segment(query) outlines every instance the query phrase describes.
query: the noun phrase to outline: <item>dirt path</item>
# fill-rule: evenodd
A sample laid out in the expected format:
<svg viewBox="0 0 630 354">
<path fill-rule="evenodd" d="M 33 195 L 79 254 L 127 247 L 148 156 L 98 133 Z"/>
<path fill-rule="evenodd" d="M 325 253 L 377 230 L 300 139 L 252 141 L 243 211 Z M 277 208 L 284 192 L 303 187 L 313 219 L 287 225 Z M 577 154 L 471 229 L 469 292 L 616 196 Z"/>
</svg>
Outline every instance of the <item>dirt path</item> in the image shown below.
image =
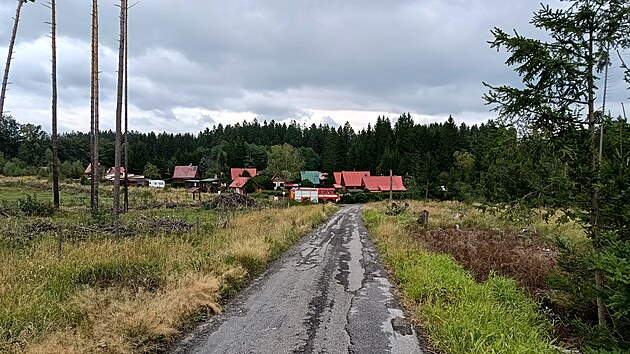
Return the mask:
<svg viewBox="0 0 630 354">
<path fill-rule="evenodd" d="M 386 278 L 366 229 L 360 220 L 360 206 L 342 207 L 331 219 L 292 248 L 261 277 L 228 305 L 224 313 L 201 326 L 181 343 L 175 353 L 422 353 L 415 331 L 404 319 L 399 305 L 391 293 L 391 286 Z"/>
</svg>

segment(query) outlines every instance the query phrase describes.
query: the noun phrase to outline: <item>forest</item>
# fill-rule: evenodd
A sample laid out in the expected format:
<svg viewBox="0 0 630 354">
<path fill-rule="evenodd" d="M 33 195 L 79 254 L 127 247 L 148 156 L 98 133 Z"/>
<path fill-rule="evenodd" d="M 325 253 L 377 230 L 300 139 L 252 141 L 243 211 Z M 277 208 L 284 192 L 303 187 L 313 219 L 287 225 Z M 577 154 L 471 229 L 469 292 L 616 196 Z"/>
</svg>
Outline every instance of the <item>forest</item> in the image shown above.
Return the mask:
<svg viewBox="0 0 630 354">
<path fill-rule="evenodd" d="M 229 167 L 254 167 L 262 171 L 266 169 L 271 146 L 289 144 L 299 156 L 302 169 L 329 172 L 345 170 L 367 170 L 375 174 L 388 174 L 390 169 L 396 174 L 404 176 L 407 187 L 425 197 L 428 190 L 429 197 L 470 201 L 509 202 L 528 196 L 535 199 L 540 206 L 553 206 L 553 197 L 571 192 L 570 184 L 580 182 L 581 171 L 569 169 L 568 158 L 585 161 L 587 153 L 578 148 L 587 138 L 586 133 L 575 130 L 549 137 L 539 134 L 520 134 L 517 128 L 492 121 L 478 125 L 457 124 L 452 116 L 444 123 L 416 124 L 410 114 L 404 113 L 392 121 L 387 117 L 377 117 L 376 122 L 357 132 L 348 123 L 337 128 L 324 125 L 306 127 L 296 123 L 252 122 L 208 128 L 196 134 L 150 133 L 129 132 L 129 167 L 131 173 L 145 174 L 152 178 L 170 178 L 175 165 L 199 165 L 203 176 L 229 178 Z M 5 117 L 0 126 L 0 169 L 5 176 L 32 175 L 48 176 L 51 162 L 50 137 L 41 126 L 22 124 L 10 117 Z M 70 179 L 80 179 L 90 159 L 89 134 L 78 132 L 60 134 L 59 149 L 62 177 Z M 618 116 L 605 122 L 604 158 L 612 164 L 620 163 L 630 152 L 630 128 L 625 120 Z M 114 132 L 105 131 L 101 133 L 100 156 L 105 166 L 114 166 Z M 561 201 L 563 206 L 569 200 L 577 202 L 578 196 Z"/>
</svg>

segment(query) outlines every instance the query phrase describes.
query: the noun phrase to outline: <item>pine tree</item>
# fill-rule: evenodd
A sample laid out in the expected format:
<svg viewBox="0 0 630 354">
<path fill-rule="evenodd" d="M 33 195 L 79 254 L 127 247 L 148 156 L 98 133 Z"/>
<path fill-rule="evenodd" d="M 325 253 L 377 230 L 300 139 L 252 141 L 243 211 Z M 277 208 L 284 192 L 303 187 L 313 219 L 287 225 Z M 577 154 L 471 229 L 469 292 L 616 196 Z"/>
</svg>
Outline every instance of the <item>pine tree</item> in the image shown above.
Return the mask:
<svg viewBox="0 0 630 354">
<path fill-rule="evenodd" d="M 554 136 L 567 131 L 584 129 L 584 119 L 589 138 L 586 148 L 590 159 L 587 184 L 589 211 L 585 224 L 596 247 L 601 246 L 600 201 L 598 189 L 600 173 L 596 113 L 597 75 L 610 64 L 609 54 L 611 50 L 630 47 L 630 5 L 627 0 L 568 0 L 569 6 L 558 10 L 543 6 L 534 16 L 531 23 L 549 34 L 549 41 L 527 38 L 518 34 L 511 35 L 498 28 L 493 29 L 494 40 L 490 42 L 492 48 L 504 48 L 511 54 L 505 64 L 516 67 L 516 72 L 522 77 L 524 88 L 504 86 L 496 87 L 486 84 L 491 89 L 484 97 L 489 104 L 495 105 L 495 109 L 505 121 L 519 125 L 525 131 L 542 131 Z M 601 325 L 606 323 L 606 309 L 602 299 L 598 298 L 598 318 Z M 598 287 L 603 285 L 602 274 L 595 274 Z M 574 168 L 581 169 L 581 165 Z"/>
</svg>

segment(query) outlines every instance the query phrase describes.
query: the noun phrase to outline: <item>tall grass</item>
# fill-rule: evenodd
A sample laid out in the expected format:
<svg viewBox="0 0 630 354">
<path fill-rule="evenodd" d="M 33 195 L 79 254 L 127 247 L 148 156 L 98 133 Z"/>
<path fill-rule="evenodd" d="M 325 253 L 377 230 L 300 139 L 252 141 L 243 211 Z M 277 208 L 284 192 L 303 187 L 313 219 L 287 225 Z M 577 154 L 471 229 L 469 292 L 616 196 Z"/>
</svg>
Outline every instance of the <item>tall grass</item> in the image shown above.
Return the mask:
<svg viewBox="0 0 630 354">
<path fill-rule="evenodd" d="M 195 230 L 183 235 L 167 234 L 146 230 L 146 234 L 123 239 L 117 242 L 106 239 L 90 239 L 64 243 L 62 259 L 57 259 L 54 235 L 46 236 L 24 251 L 0 249 L 0 352 L 65 353 L 130 353 L 165 351 L 180 331 L 199 319 L 220 311 L 221 300 L 230 295 L 250 277 L 258 274 L 284 250 L 332 213 L 334 207 L 317 205 L 284 209 L 273 209 L 239 214 L 227 229 L 213 228 L 214 216 L 208 211 L 187 212 L 182 217 L 200 221 L 199 235 Z M 133 213 L 125 217 L 132 219 Z"/>
<path fill-rule="evenodd" d="M 363 217 L 374 237 L 376 245 L 384 261 L 394 276 L 406 301 L 412 308 L 415 318 L 425 330 L 433 346 L 440 351 L 453 354 L 464 353 L 554 353 L 550 347 L 553 341 L 550 336 L 551 324 L 536 311 L 536 303 L 521 291 L 513 280 L 492 275 L 483 283 L 476 282 L 472 275 L 464 269 L 449 256 L 427 252 L 419 246 L 405 230 L 404 225 L 412 220 L 408 217 L 388 217 L 378 210 L 380 206 L 365 208 Z M 435 208 L 431 213 L 434 221 L 441 219 Z M 444 223 L 449 222 L 444 218 Z"/>
</svg>

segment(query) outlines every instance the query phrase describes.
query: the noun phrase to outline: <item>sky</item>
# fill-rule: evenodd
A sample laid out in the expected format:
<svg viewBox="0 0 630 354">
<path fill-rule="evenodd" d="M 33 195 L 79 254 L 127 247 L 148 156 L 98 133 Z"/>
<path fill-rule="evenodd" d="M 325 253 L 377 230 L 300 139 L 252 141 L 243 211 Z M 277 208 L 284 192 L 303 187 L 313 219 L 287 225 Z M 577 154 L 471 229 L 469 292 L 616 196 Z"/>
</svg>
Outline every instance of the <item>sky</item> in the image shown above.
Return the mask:
<svg viewBox="0 0 630 354">
<path fill-rule="evenodd" d="M 529 23 L 533 12 L 540 8 L 540 0 L 264 0 L 139 0 L 129 11 L 129 129 L 139 131 L 196 132 L 218 124 L 236 124 L 245 120 L 297 122 L 306 125 L 322 123 L 337 126 L 348 122 L 357 130 L 374 123 L 380 114 L 395 120 L 401 113 L 410 112 L 416 123 L 443 122 L 451 114 L 457 123 L 478 124 L 497 117 L 481 99 L 486 89 L 481 83 L 517 85 L 520 81 L 514 71 L 504 64 L 508 54 L 491 49 L 488 44 L 493 27 L 539 36 Z M 38 0 L 23 6 L 4 111 L 22 123 L 33 123 L 50 132 L 51 79 L 49 10 Z M 58 0 L 58 47 L 59 131 L 88 131 L 90 118 L 90 48 L 91 0 Z M 115 119 L 119 24 L 117 0 L 100 1 L 101 129 L 115 129 Z M 5 59 L 17 0 L 0 0 L 0 58 Z M 621 113 L 620 104 L 629 95 L 620 70 L 613 70 L 610 75 L 608 107 L 616 114 Z"/>
</svg>

